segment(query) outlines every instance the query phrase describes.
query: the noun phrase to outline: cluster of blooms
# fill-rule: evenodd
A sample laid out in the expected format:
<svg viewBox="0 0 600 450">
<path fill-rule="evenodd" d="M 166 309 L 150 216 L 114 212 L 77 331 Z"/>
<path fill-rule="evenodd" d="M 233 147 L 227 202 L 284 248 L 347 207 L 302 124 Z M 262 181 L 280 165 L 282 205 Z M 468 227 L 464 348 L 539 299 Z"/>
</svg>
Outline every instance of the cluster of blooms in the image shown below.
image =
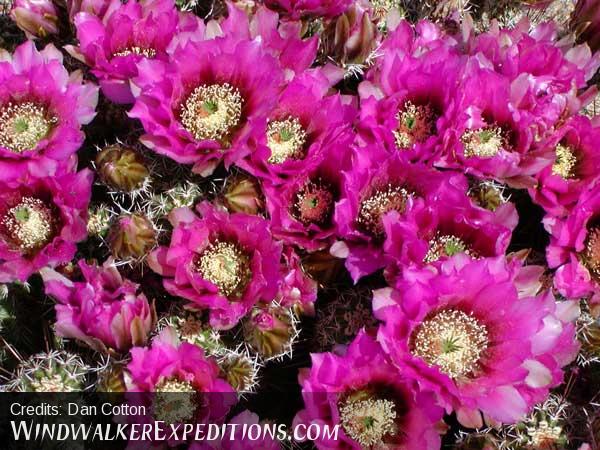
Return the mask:
<svg viewBox="0 0 600 450">
<path fill-rule="evenodd" d="M 255 388 L 262 363 L 292 356 L 303 318 L 325 310 L 322 300 L 343 285 L 368 294 L 369 315 L 350 341 L 311 355 L 312 364 L 298 375 L 305 407 L 294 416 L 294 424 L 340 425 L 339 440 L 317 438 L 317 449 L 439 449 L 449 428 L 483 429 L 520 423 L 560 387 L 580 353 L 581 335 L 590 341 L 600 311 L 600 120 L 589 112 L 597 93 L 595 82 L 600 63 L 600 3 L 580 0 L 567 23 L 535 20 L 552 1 L 505 2 L 516 19 L 509 26 L 474 18 L 449 0 L 438 1 L 428 20 L 408 21 L 415 13 L 378 0 L 270 0 L 262 2 L 212 2 L 209 15 L 199 13 L 202 2 L 176 3 L 172 0 L 89 0 L 67 3 L 66 14 L 51 1 L 16 0 L 9 15 L 28 37 L 11 52 L 0 50 L 0 283 L 15 286 L 41 277 L 44 293 L 54 300 L 53 331 L 56 337 L 92 350 L 110 366 L 97 380 L 96 389 L 153 393 L 152 416 L 173 423 L 200 421 L 260 422 L 249 410 L 232 418 L 235 403 Z M 78 390 L 84 363 L 77 360 L 77 370 L 57 372 L 60 363 L 46 364 L 33 384 L 26 360 L 7 386 L 16 390 Z M 538 428 L 531 449 L 553 442 L 551 433 Z M 119 112 L 129 132 L 115 135 L 107 130 Z M 539 240 L 545 229 L 550 243 L 522 242 L 522 237 Z M 90 132 L 96 113 L 103 129 Z M 33 357 L 40 362 L 57 358 L 51 353 Z M 184 393 L 175 404 L 165 393 Z M 262 445 L 279 449 L 278 441 Z"/>
</svg>

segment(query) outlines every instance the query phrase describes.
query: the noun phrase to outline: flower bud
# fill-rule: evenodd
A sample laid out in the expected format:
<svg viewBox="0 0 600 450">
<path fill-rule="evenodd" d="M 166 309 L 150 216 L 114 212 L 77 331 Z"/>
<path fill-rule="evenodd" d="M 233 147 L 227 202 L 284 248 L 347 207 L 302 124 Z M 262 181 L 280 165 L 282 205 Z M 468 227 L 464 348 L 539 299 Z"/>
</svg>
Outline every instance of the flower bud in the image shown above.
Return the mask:
<svg viewBox="0 0 600 450">
<path fill-rule="evenodd" d="M 369 12 L 362 7 L 359 3 L 354 3 L 340 16 L 336 20 L 331 22 L 325 30 L 322 37 L 323 44 L 322 51 L 341 65 L 354 64 L 362 65 L 366 63 L 368 58 L 377 46 L 377 27 L 371 18 Z"/>
<path fill-rule="evenodd" d="M 224 200 L 225 205 L 230 212 L 241 212 L 251 214 L 257 214 L 263 207 L 264 203 L 262 199 L 262 194 L 258 182 L 249 176 L 239 175 L 229 179 L 225 185 Z"/>
<path fill-rule="evenodd" d="M 481 181 L 472 185 L 468 193 L 472 200 L 481 207 L 491 211 L 495 211 L 500 206 L 508 202 L 505 193 L 505 187 L 496 183 L 488 181 Z"/>
<path fill-rule="evenodd" d="M 86 12 L 96 16 L 101 19 L 107 11 L 108 7 L 110 3 L 110 0 L 66 0 L 70 21 L 72 22 L 76 14 L 80 12 Z"/>
<path fill-rule="evenodd" d="M 114 257 L 120 259 L 140 259 L 147 255 L 152 248 L 156 245 L 157 240 L 156 231 L 152 222 L 146 217 L 139 213 L 121 215 L 109 229 L 108 240 L 109 246 Z"/>
<path fill-rule="evenodd" d="M 57 11 L 51 0 L 15 0 L 10 15 L 19 28 L 23 30 L 29 38 L 44 38 L 49 35 L 58 33 L 58 22 Z"/>
<path fill-rule="evenodd" d="M 245 352 L 229 351 L 219 359 L 218 364 L 227 381 L 236 391 L 240 393 L 253 391 L 256 386 L 257 382 L 259 366 L 257 360 Z"/>
<path fill-rule="evenodd" d="M 260 355 L 267 360 L 283 357 L 287 354 L 291 354 L 292 347 L 298 335 L 298 331 L 295 317 L 289 309 L 275 305 L 271 305 L 265 308 L 255 307 L 249 317 L 244 321 L 243 328 L 245 340 L 250 347 Z"/>
<path fill-rule="evenodd" d="M 98 379 L 96 389 L 98 392 L 117 393 L 127 391 L 126 387 L 124 373 L 124 368 L 122 364 L 114 363 L 109 363 L 108 367 L 98 373 Z"/>
<path fill-rule="evenodd" d="M 577 34 L 579 42 L 587 42 L 593 52 L 600 50 L 600 2 L 597 0 L 578 0 L 574 10 L 571 16 L 570 28 Z"/>
<path fill-rule="evenodd" d="M 99 152 L 95 161 L 96 166 L 100 179 L 107 185 L 114 189 L 121 191 L 130 192 L 143 187 L 144 183 L 149 178 L 149 171 L 145 165 L 143 157 L 133 149 L 119 144 L 115 144 L 106 147 Z"/>
</svg>

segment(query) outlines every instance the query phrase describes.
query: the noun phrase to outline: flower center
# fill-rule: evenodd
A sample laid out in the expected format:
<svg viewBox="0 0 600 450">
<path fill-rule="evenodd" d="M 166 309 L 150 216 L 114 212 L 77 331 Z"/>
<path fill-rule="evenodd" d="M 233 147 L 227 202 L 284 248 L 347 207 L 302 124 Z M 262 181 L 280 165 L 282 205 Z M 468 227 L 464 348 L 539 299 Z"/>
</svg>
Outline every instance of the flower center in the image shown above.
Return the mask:
<svg viewBox="0 0 600 450">
<path fill-rule="evenodd" d="M 319 180 L 315 182 L 309 180 L 296 194 L 296 199 L 294 205 L 294 215 L 298 220 L 307 225 L 311 223 L 318 224 L 325 224 L 330 217 L 333 209 L 334 201 L 334 197 L 330 185 Z"/>
<path fill-rule="evenodd" d="M 227 138 L 233 129 L 239 124 L 241 117 L 243 100 L 241 95 L 237 89 L 227 83 L 211 85 L 202 85 L 196 88 L 188 97 L 181 109 L 181 124 L 198 140 L 204 140 L 208 139 L 219 140 Z"/>
<path fill-rule="evenodd" d="M 4 216 L 1 222 L 9 239 L 26 254 L 40 249 L 50 242 L 55 232 L 56 222 L 55 218 L 50 208 L 42 201 L 36 198 L 28 197 L 24 197 L 19 204 L 9 209 Z"/>
<path fill-rule="evenodd" d="M 461 140 L 464 146 L 464 153 L 465 157 L 469 157 L 490 158 L 496 156 L 499 152 L 505 146 L 507 142 L 504 131 L 499 126 L 491 126 L 472 130 L 468 130 L 462 135 Z"/>
<path fill-rule="evenodd" d="M 151 59 L 155 57 L 157 53 L 155 49 L 136 46 L 130 46 L 132 47 L 127 47 L 117 52 L 113 53 L 112 57 L 122 57 L 131 55 L 135 55 L 140 56 Z"/>
<path fill-rule="evenodd" d="M 429 249 L 424 259 L 424 263 L 431 263 L 437 261 L 442 258 L 453 256 L 460 253 L 464 253 L 473 257 L 477 257 L 475 252 L 460 238 L 453 235 L 443 235 L 438 233 L 433 239 L 429 241 Z"/>
<path fill-rule="evenodd" d="M 458 378 L 472 373 L 477 367 L 482 354 L 486 350 L 489 343 L 487 328 L 473 317 L 461 311 L 449 309 L 437 312 L 431 317 L 423 322 L 412 335 L 412 354 L 423 359 L 428 364 L 438 366 L 440 370 L 453 378 Z"/>
<path fill-rule="evenodd" d="M 247 254 L 236 245 L 228 242 L 216 241 L 208 246 L 196 262 L 196 268 L 203 278 L 209 281 L 218 287 L 220 294 L 227 297 L 238 297 L 242 295 L 251 277 L 249 266 L 250 260 Z"/>
<path fill-rule="evenodd" d="M 595 277 L 600 277 L 600 227 L 595 227 L 588 231 L 588 235 L 586 241 L 585 248 L 582 253 L 582 260 L 584 264 Z"/>
<path fill-rule="evenodd" d="M 385 437 L 395 435 L 397 428 L 395 421 L 397 416 L 395 403 L 389 400 L 366 398 L 368 399 L 348 400 L 340 407 L 340 421 L 344 430 L 349 437 L 357 442 L 364 448 L 368 448 L 382 444 Z"/>
<path fill-rule="evenodd" d="M 429 105 L 415 105 L 411 102 L 407 101 L 402 109 L 397 113 L 396 118 L 398 122 L 398 126 L 394 133 L 396 146 L 401 150 L 408 149 L 415 144 L 423 142 L 428 138 L 435 133 L 435 125 L 436 115 L 434 109 Z"/>
<path fill-rule="evenodd" d="M 154 404 L 154 414 L 156 419 L 161 420 L 168 424 L 181 423 L 186 423 L 193 419 L 197 408 L 197 392 L 189 381 L 182 381 L 176 378 L 167 378 L 162 381 L 155 387 Z"/>
<path fill-rule="evenodd" d="M 17 104 L 10 103 L 0 107 L 0 145 L 15 153 L 19 154 L 26 151 L 35 149 L 39 142 L 47 136 L 58 119 L 49 115 L 45 107 L 31 102 L 26 102 Z"/>
<path fill-rule="evenodd" d="M 271 151 L 271 155 L 267 161 L 272 164 L 280 164 L 289 159 L 302 159 L 304 151 L 304 146 L 306 142 L 306 133 L 297 118 L 289 118 L 282 121 L 274 121 L 269 123 L 267 130 L 267 144 Z"/>
<path fill-rule="evenodd" d="M 556 157 L 555 162 L 552 167 L 552 173 L 561 177 L 566 180 L 570 179 L 575 177 L 574 169 L 578 161 L 573 151 L 570 147 L 561 145 L 559 144 L 556 148 Z"/>
<path fill-rule="evenodd" d="M 406 189 L 389 185 L 383 190 L 377 190 L 376 192 L 361 203 L 359 212 L 357 222 L 362 228 L 374 237 L 383 237 L 384 233 L 383 218 L 385 214 L 391 211 L 404 212 L 406 205 L 406 201 L 410 194 Z"/>
</svg>

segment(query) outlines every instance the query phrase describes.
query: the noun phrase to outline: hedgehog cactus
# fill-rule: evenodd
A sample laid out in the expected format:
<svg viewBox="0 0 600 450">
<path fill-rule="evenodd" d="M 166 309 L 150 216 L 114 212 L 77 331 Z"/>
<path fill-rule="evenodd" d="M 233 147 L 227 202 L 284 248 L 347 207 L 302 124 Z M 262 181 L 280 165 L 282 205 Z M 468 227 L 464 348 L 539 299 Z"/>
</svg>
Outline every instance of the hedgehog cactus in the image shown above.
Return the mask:
<svg viewBox="0 0 600 450">
<path fill-rule="evenodd" d="M 7 384 L 8 390 L 23 392 L 74 392 L 83 391 L 87 386 L 86 381 L 91 369 L 85 365 L 79 356 L 62 351 L 51 351 L 53 352 L 36 354 L 21 363 L 14 378 Z"/>
</svg>

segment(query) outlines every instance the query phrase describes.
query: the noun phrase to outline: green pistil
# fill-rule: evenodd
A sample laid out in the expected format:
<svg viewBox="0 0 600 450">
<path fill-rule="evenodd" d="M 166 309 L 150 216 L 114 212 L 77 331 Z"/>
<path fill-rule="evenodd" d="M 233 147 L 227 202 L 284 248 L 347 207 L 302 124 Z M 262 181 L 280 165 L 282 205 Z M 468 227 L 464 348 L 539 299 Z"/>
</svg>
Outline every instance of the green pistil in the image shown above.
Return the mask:
<svg viewBox="0 0 600 450">
<path fill-rule="evenodd" d="M 280 140 L 284 142 L 286 142 L 292 139 L 293 135 L 293 133 L 288 129 L 284 129 L 281 129 L 279 133 L 280 135 Z"/>
<path fill-rule="evenodd" d="M 14 129 L 16 133 L 22 133 L 28 130 L 29 126 L 27 120 L 23 119 L 16 119 L 14 125 Z"/>
<path fill-rule="evenodd" d="M 445 251 L 446 255 L 450 257 L 463 252 L 466 250 L 466 246 L 460 241 L 454 241 L 452 240 L 445 243 Z"/>
<path fill-rule="evenodd" d="M 373 428 L 373 427 L 375 424 L 375 420 L 373 417 L 369 416 L 368 416 L 363 419 L 365 428 Z"/>
<path fill-rule="evenodd" d="M 203 103 L 203 107 L 205 110 L 207 112 L 211 114 L 215 113 L 218 109 L 218 105 L 216 102 L 210 101 L 206 101 L 204 102 Z"/>
<path fill-rule="evenodd" d="M 448 354 L 456 352 L 460 349 L 459 340 L 457 337 L 451 336 L 451 337 L 443 340 L 441 344 L 441 349 L 444 354 Z"/>
<path fill-rule="evenodd" d="M 26 207 L 20 207 L 16 209 L 15 209 L 13 213 L 15 219 L 19 222 L 23 223 L 28 221 L 30 217 L 29 209 Z"/>
</svg>

